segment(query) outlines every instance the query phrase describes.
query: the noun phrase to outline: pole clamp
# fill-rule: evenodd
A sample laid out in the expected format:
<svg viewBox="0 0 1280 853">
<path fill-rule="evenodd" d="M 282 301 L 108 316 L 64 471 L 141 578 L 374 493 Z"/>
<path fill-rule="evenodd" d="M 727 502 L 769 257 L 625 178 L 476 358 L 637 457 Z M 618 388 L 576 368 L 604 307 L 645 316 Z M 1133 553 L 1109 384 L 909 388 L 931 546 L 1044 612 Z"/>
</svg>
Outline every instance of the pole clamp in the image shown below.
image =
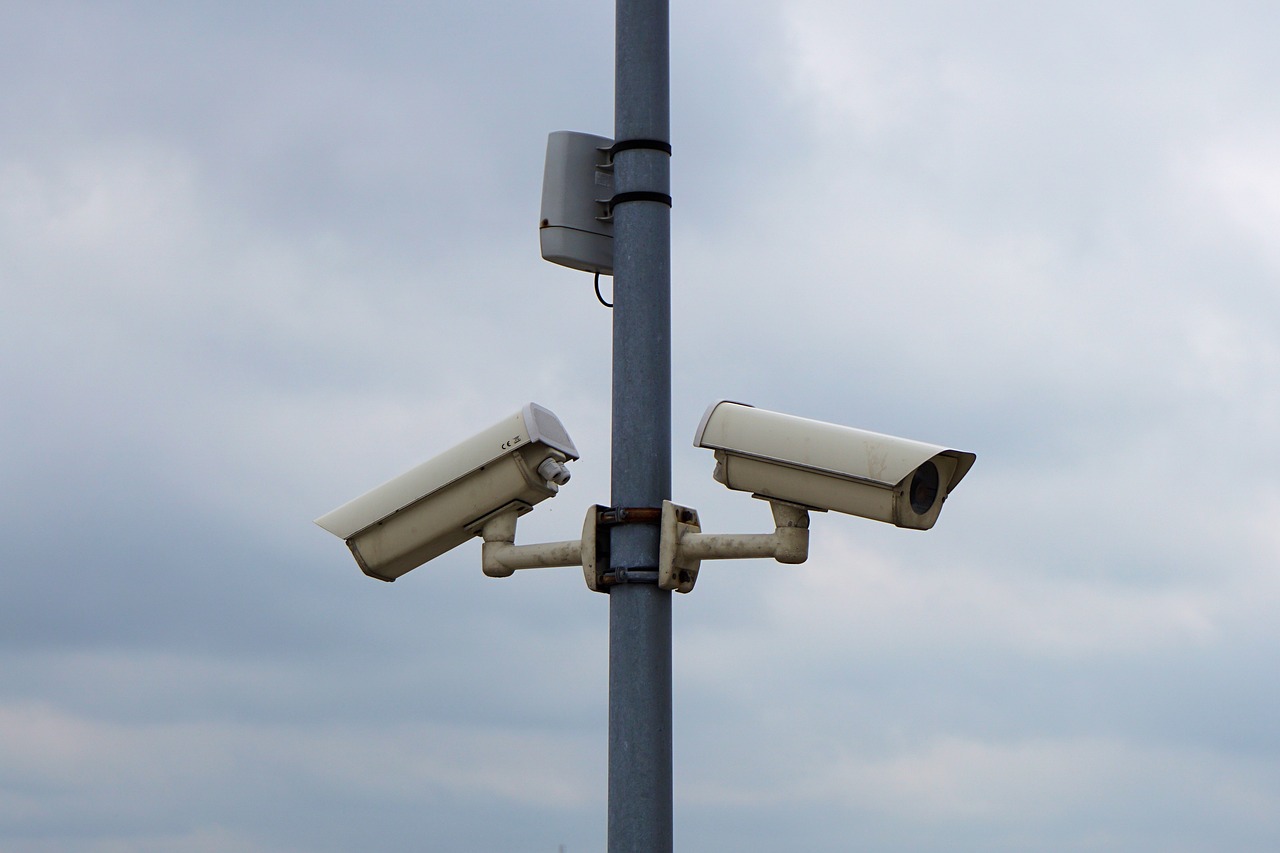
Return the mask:
<svg viewBox="0 0 1280 853">
<path fill-rule="evenodd" d="M 653 191 L 638 190 L 640 191 L 629 191 L 616 194 L 604 202 L 605 206 L 605 220 L 611 220 L 615 206 L 623 203 L 637 201 L 648 201 L 661 203 L 668 207 L 672 207 L 672 198 L 669 194 Z"/>
<path fill-rule="evenodd" d="M 631 583 L 657 584 L 659 578 L 657 568 L 613 568 L 610 561 L 608 528 L 613 526 L 639 524 L 657 526 L 661 524 L 663 509 L 653 507 L 606 507 L 598 505 L 589 511 L 587 523 L 584 527 L 584 577 L 589 589 L 606 594 L 612 586 Z"/>
<path fill-rule="evenodd" d="M 672 151 L 670 143 L 663 140 L 653 139 L 630 139 L 615 141 L 610 147 L 598 149 L 604 154 L 604 162 L 600 167 L 607 171 L 612 171 L 614 164 L 614 158 L 618 153 L 629 150 L 652 150 L 671 155 Z M 599 217 L 600 221 L 611 221 L 615 207 L 620 204 L 636 201 L 648 201 L 660 203 L 672 208 L 672 198 L 669 194 L 655 191 L 639 190 L 618 193 L 607 199 L 597 200 L 605 207 L 603 216 Z"/>
<path fill-rule="evenodd" d="M 607 154 L 607 160 L 611 164 L 615 155 L 623 151 L 640 149 L 641 150 L 653 150 L 662 152 L 670 156 L 673 150 L 670 143 L 662 140 L 652 139 L 630 139 L 616 141 L 608 149 L 604 149 Z"/>
<path fill-rule="evenodd" d="M 630 524 L 659 524 L 662 519 L 662 509 L 649 507 L 634 508 L 618 507 L 608 507 L 598 513 L 598 523 L 602 526 L 612 526 Z"/>
</svg>

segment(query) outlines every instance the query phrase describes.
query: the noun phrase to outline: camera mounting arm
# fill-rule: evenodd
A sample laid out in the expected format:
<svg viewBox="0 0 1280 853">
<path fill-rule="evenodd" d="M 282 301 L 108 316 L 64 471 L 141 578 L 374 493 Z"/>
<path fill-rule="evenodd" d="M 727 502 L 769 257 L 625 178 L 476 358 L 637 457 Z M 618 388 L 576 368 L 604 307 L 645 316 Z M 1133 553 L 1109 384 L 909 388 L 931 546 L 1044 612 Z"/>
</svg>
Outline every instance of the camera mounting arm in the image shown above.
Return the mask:
<svg viewBox="0 0 1280 853">
<path fill-rule="evenodd" d="M 809 527 L 808 507 L 771 499 L 770 504 L 775 519 L 775 531 L 770 534 L 702 534 L 696 510 L 664 501 L 661 525 L 659 583 L 660 588 L 686 593 L 690 592 L 695 584 L 702 559 L 733 559 L 772 558 L 787 564 L 802 564 L 808 557 Z"/>
<path fill-rule="evenodd" d="M 697 511 L 664 500 L 660 524 L 660 553 L 658 583 L 662 589 L 687 593 L 694 588 L 702 560 L 769 558 L 788 564 L 800 564 L 807 560 L 809 537 L 809 508 L 786 502 L 769 499 L 776 526 L 774 532 L 766 534 L 702 534 Z M 519 570 L 584 565 L 589 576 L 595 576 L 600 506 L 588 509 L 581 540 L 515 545 L 515 536 L 519 507 L 512 504 L 477 524 L 482 539 L 482 569 L 488 577 L 509 577 Z"/>
<path fill-rule="evenodd" d="M 523 569 L 579 566 L 583 564 L 583 540 L 577 540 L 521 545 L 514 545 L 518 508 L 513 506 L 499 512 L 484 522 L 480 532 L 483 539 L 482 554 L 482 566 L 484 574 L 491 577 L 510 577 L 515 571 Z"/>
</svg>

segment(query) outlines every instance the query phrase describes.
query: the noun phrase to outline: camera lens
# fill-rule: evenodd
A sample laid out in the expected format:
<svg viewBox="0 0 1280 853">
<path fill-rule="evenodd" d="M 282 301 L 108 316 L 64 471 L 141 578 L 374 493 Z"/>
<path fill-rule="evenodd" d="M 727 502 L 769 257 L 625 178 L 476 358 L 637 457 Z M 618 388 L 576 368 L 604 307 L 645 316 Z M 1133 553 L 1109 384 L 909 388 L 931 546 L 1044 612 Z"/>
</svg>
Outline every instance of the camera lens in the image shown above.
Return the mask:
<svg viewBox="0 0 1280 853">
<path fill-rule="evenodd" d="M 931 461 L 927 461 L 916 470 L 912 479 L 908 492 L 911 507 L 916 514 L 924 515 L 932 508 L 938 496 L 940 477 L 936 465 Z"/>
</svg>

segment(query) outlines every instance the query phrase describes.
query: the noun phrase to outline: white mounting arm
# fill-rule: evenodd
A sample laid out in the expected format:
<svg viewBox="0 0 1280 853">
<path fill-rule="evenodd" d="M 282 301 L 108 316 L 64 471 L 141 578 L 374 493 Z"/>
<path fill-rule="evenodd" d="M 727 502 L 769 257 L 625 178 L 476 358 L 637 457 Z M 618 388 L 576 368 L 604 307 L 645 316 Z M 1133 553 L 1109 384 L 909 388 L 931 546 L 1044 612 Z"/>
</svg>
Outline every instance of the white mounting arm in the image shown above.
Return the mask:
<svg viewBox="0 0 1280 853">
<path fill-rule="evenodd" d="M 686 593 L 691 591 L 696 581 L 701 561 L 705 559 L 727 559 L 772 558 L 787 564 L 804 563 L 808 556 L 809 524 L 808 508 L 771 499 L 770 504 L 775 520 L 775 531 L 770 534 L 702 534 L 696 511 L 664 500 L 660 546 L 659 585 L 663 588 Z"/>
<path fill-rule="evenodd" d="M 579 566 L 583 564 L 583 540 L 577 540 L 516 546 L 514 542 L 518 511 L 513 507 L 496 515 L 484 523 L 481 532 L 484 543 L 482 547 L 482 566 L 485 575 L 492 577 L 509 577 L 517 570 L 536 568 Z"/>
<path fill-rule="evenodd" d="M 702 560 L 772 558 L 787 564 L 802 564 L 808 557 L 809 525 L 808 508 L 771 499 L 770 504 L 775 520 L 775 532 L 767 534 L 702 534 L 696 510 L 664 501 L 661 519 L 659 572 L 659 587 L 688 594 L 695 584 Z M 597 557 L 598 507 L 589 508 L 584 522 L 583 537 L 578 540 L 522 545 L 514 544 L 518 510 L 513 506 L 496 514 L 484 522 L 480 529 L 483 540 L 482 563 L 484 574 L 491 577 L 510 577 L 516 570 L 583 565 L 589 588 L 594 589 Z"/>
</svg>

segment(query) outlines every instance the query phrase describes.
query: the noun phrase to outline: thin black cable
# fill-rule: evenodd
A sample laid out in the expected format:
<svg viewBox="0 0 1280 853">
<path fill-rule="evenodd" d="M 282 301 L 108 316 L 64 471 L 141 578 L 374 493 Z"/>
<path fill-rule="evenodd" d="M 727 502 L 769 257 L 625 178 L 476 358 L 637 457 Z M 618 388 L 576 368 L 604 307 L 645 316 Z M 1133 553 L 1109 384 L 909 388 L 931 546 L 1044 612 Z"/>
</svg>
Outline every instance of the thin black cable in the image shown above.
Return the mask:
<svg viewBox="0 0 1280 853">
<path fill-rule="evenodd" d="M 613 304 L 605 301 L 602 295 L 599 284 L 600 278 L 600 272 L 596 270 L 594 279 L 595 293 L 601 304 L 608 308 L 612 309 Z"/>
</svg>

